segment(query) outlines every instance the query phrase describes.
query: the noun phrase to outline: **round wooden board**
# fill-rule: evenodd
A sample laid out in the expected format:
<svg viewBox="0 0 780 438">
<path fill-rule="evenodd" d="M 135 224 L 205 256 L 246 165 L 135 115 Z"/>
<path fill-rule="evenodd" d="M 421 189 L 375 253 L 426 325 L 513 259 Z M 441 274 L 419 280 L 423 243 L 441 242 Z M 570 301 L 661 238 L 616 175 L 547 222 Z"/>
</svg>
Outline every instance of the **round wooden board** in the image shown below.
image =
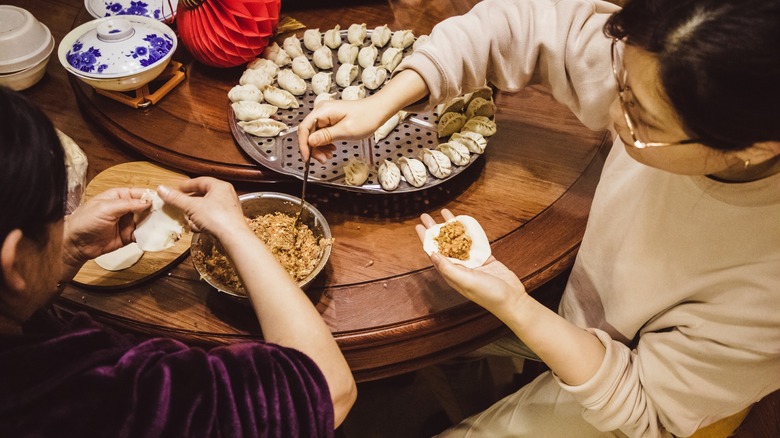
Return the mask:
<svg viewBox="0 0 780 438">
<path fill-rule="evenodd" d="M 172 247 L 166 250 L 158 252 L 146 252 L 138 262 L 130 268 L 120 271 L 108 271 L 100 267 L 92 260 L 88 261 L 77 274 L 72 281 L 85 286 L 100 288 L 118 288 L 134 285 L 160 273 L 185 256 L 190 247 L 193 232 L 186 230 L 179 241 Z M 157 186 L 163 184 L 175 187 L 179 181 L 189 178 L 186 175 L 168 170 L 149 162 L 128 162 L 111 167 L 98 174 L 87 186 L 84 197 L 84 201 L 108 189 L 119 187 L 140 187 L 155 190 Z"/>
</svg>

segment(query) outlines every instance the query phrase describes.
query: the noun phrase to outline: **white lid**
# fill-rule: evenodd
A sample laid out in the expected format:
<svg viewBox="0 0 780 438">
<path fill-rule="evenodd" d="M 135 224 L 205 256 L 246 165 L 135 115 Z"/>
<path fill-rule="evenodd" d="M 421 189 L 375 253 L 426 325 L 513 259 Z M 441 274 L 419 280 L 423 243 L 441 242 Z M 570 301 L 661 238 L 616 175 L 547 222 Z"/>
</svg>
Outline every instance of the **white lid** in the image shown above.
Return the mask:
<svg viewBox="0 0 780 438">
<path fill-rule="evenodd" d="M 0 5 L 0 73 L 8 73 L 23 70 L 37 64 L 50 54 L 54 46 L 52 37 L 48 28 L 33 17 L 31 13 L 25 9 L 10 5 Z"/>
</svg>

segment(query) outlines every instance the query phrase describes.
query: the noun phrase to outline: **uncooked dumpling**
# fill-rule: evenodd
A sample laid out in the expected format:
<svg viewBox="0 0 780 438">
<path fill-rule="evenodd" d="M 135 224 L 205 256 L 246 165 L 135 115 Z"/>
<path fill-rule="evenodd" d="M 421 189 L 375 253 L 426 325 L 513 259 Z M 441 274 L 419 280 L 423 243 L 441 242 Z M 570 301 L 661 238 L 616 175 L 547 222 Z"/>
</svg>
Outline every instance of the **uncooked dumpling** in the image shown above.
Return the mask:
<svg viewBox="0 0 780 438">
<path fill-rule="evenodd" d="M 269 118 L 278 111 L 277 106 L 250 101 L 240 101 L 231 104 L 231 106 L 237 119 L 241 121 L 249 121 L 264 118 Z"/>
<path fill-rule="evenodd" d="M 131 242 L 131 243 L 111 252 L 101 255 L 93 260 L 102 268 L 109 271 L 118 271 L 126 269 L 132 266 L 140 260 L 144 253 L 144 251 L 140 249 L 136 242 Z"/>
<path fill-rule="evenodd" d="M 262 93 L 255 85 L 251 84 L 244 85 L 237 85 L 232 88 L 228 93 L 228 97 L 231 102 L 248 101 L 255 102 L 259 103 L 263 101 L 263 97 Z"/>
<path fill-rule="evenodd" d="M 399 186 L 401 175 L 399 167 L 389 159 L 385 159 L 379 166 L 377 171 L 379 183 L 384 190 L 391 191 L 395 190 Z"/>
<path fill-rule="evenodd" d="M 151 201 L 151 207 L 147 210 L 134 216 L 136 227 L 134 234 L 135 240 L 142 251 L 151 252 L 161 251 L 171 247 L 180 239 L 186 224 L 183 211 L 165 202 L 153 191 L 147 189 L 141 199 Z"/>
<path fill-rule="evenodd" d="M 354 186 L 360 186 L 368 179 L 369 173 L 369 168 L 366 162 L 358 158 L 351 158 L 344 167 L 345 179 L 346 184 Z"/>
<path fill-rule="evenodd" d="M 299 56 L 303 56 L 304 54 L 301 45 L 300 40 L 294 35 L 286 38 L 285 39 L 282 46 L 285 52 L 293 59 Z"/>
<path fill-rule="evenodd" d="M 269 118 L 263 118 L 250 121 L 240 121 L 237 123 L 246 133 L 260 137 L 274 137 L 278 135 L 283 131 L 287 130 L 288 126 L 282 122 Z"/>
<path fill-rule="evenodd" d="M 413 158 L 402 157 L 398 159 L 398 165 L 404 177 L 409 184 L 415 187 L 421 187 L 427 182 L 427 170 L 425 164 L 420 160 Z"/>
<path fill-rule="evenodd" d="M 338 48 L 342 43 L 340 33 L 340 26 L 336 25 L 334 28 L 326 31 L 323 36 L 323 41 L 324 45 L 332 49 Z"/>
<path fill-rule="evenodd" d="M 440 245 L 436 239 L 440 234 L 443 227 L 450 225 L 452 228 L 454 222 L 459 222 L 463 227 L 464 235 L 458 236 L 455 239 L 470 240 L 470 246 L 466 259 L 462 259 L 451 257 L 447 257 L 451 262 L 462 265 L 468 268 L 475 268 L 483 265 L 491 255 L 491 251 L 490 244 L 484 231 L 478 222 L 472 217 L 464 215 L 460 215 L 446 222 L 441 223 L 427 229 L 424 236 L 423 245 L 424 250 L 430 255 L 435 252 L 440 252 Z M 453 234 L 457 234 L 458 227 L 454 227 L 455 233 L 447 233 L 448 237 L 442 236 L 439 240 L 443 243 L 449 243 Z"/>
<path fill-rule="evenodd" d="M 349 26 L 347 34 L 347 38 L 350 43 L 361 45 L 366 37 L 367 32 L 367 28 L 365 23 L 360 24 L 353 24 Z"/>
<path fill-rule="evenodd" d="M 313 63 L 320 69 L 331 69 L 333 66 L 333 58 L 332 51 L 328 46 L 323 46 L 313 52 L 312 59 Z"/>
<path fill-rule="evenodd" d="M 371 41 L 374 46 L 379 47 L 384 47 L 389 41 L 392 35 L 392 33 L 387 25 L 383 25 L 375 28 L 371 35 Z"/>
<path fill-rule="evenodd" d="M 319 28 L 314 29 L 309 29 L 304 32 L 303 37 L 303 44 L 307 49 L 311 51 L 315 51 L 323 46 L 322 41 L 322 34 L 320 33 Z"/>
</svg>

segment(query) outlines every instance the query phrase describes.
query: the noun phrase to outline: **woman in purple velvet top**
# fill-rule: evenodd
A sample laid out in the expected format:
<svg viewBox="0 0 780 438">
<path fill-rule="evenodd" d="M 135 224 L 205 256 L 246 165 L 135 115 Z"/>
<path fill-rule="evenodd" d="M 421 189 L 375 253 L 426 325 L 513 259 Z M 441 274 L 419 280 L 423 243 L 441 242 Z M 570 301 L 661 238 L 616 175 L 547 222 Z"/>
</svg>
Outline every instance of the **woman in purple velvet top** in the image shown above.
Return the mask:
<svg viewBox="0 0 780 438">
<path fill-rule="evenodd" d="M 205 351 L 168 339 L 137 340 L 104 328 L 82 313 L 57 330 L 29 330 L 29 320 L 58 294 L 57 284 L 71 279 L 86 261 L 130 243 L 134 227 L 131 214 L 148 209 L 139 189 L 113 189 L 94 197 L 64 219 L 64 200 L 67 184 L 64 153 L 51 121 L 22 95 L 0 87 L 0 340 L 0 436 L 198 437 L 202 436 L 293 437 L 331 436 L 353 404 L 357 393 L 352 375 L 330 332 L 309 300 L 253 233 L 245 221 L 235 192 L 230 184 L 210 178 L 190 179 L 177 188 L 160 187 L 157 192 L 165 201 L 185 211 L 196 230 L 211 232 L 220 240 L 244 282 L 267 343 L 243 343 Z"/>
</svg>

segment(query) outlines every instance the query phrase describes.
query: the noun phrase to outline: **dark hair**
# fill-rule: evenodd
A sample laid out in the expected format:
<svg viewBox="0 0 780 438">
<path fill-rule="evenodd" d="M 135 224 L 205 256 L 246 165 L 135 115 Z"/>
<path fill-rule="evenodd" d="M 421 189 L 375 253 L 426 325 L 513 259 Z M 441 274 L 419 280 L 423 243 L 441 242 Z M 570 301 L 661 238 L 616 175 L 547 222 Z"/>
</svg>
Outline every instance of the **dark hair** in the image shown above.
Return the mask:
<svg viewBox="0 0 780 438">
<path fill-rule="evenodd" d="M 691 137 L 701 138 L 708 146 L 723 150 L 738 150 L 760 141 L 780 140 L 780 21 L 780 0 L 633 0 L 627 2 L 621 11 L 611 16 L 604 29 L 608 36 L 626 40 L 627 44 L 638 47 L 657 57 L 661 84 Z"/>
<path fill-rule="evenodd" d="M 47 116 L 35 105 L 19 93 L 0 86 L 0 204 L 2 208 L 0 215 L 0 246 L 11 230 L 19 228 L 29 237 L 42 244 L 46 242 L 48 236 L 47 225 L 62 219 L 64 215 L 64 204 L 67 186 L 64 151 L 53 125 Z"/>
</svg>

